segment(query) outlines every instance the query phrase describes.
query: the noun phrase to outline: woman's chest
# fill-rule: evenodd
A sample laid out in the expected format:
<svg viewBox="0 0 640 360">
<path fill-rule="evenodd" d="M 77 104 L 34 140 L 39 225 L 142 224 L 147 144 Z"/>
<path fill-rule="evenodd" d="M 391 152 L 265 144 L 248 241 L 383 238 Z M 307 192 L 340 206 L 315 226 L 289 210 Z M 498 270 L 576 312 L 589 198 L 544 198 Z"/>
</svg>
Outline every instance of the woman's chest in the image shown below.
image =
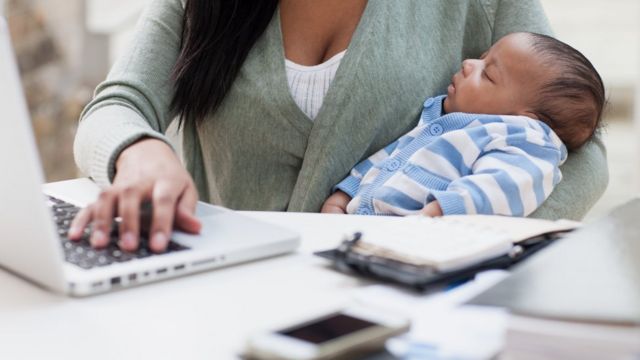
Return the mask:
<svg viewBox="0 0 640 360">
<path fill-rule="evenodd" d="M 298 64 L 310 66 L 322 63 L 336 54 L 346 49 L 349 45 L 367 5 L 367 0 L 352 0 L 348 1 L 340 0 L 307 1 L 291 0 L 281 0 L 279 11 L 276 15 L 280 17 L 280 22 L 284 52 L 286 58 Z"/>
</svg>

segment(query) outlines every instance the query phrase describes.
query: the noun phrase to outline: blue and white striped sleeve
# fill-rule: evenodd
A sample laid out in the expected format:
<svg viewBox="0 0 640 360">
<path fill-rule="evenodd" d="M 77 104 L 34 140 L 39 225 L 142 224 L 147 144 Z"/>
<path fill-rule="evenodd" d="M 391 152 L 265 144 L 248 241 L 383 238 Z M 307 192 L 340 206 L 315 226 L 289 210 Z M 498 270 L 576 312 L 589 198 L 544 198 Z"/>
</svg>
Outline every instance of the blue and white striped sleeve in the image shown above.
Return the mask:
<svg viewBox="0 0 640 360">
<path fill-rule="evenodd" d="M 401 139 L 399 139 L 378 151 L 366 159 L 357 164 L 351 171 L 350 174 L 333 188 L 332 192 L 339 190 L 344 192 L 352 198 L 356 195 L 359 190 L 361 182 L 364 176 L 371 168 L 387 159 L 390 155 L 397 147 Z"/>
<path fill-rule="evenodd" d="M 472 174 L 457 179 L 451 182 L 446 191 L 437 191 L 431 192 L 439 202 L 444 214 L 486 214 L 516 216 L 527 216 L 542 204 L 549 196 L 562 177 L 559 167 L 566 158 L 566 147 L 549 139 L 532 141 L 524 133 L 499 137 L 490 142 L 472 166 Z"/>
</svg>

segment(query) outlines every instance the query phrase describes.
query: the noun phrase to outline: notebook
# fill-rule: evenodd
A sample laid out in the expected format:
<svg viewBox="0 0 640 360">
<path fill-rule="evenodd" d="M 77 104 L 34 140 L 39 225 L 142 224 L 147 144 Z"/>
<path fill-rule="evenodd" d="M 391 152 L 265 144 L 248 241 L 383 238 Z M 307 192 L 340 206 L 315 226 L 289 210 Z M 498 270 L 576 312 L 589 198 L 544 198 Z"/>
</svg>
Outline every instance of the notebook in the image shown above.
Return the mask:
<svg viewBox="0 0 640 360">
<path fill-rule="evenodd" d="M 547 245 L 561 234 L 579 227 L 580 223 L 567 220 L 554 221 L 500 216 L 478 215 L 457 215 L 432 218 L 421 216 L 395 217 L 381 217 L 381 221 L 364 229 L 353 229 L 338 248 L 316 253 L 317 255 L 331 260 L 337 269 L 350 272 L 355 272 L 420 288 L 445 281 L 463 280 L 481 270 L 507 267 Z"/>
</svg>

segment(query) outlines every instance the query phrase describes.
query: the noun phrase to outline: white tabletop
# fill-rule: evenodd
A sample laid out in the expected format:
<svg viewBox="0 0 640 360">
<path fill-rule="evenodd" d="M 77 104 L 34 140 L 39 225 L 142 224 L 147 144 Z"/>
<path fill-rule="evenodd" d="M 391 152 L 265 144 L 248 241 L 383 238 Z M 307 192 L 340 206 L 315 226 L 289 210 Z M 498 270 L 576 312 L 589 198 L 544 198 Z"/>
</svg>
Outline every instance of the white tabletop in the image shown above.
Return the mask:
<svg viewBox="0 0 640 360">
<path fill-rule="evenodd" d="M 249 334 L 290 320 L 314 315 L 324 310 L 350 303 L 354 291 L 372 283 L 332 271 L 324 260 L 312 255 L 313 251 L 330 248 L 338 244 L 346 230 L 381 218 L 352 216 L 263 212 L 244 212 L 250 216 L 289 227 L 302 234 L 302 244 L 298 251 L 292 254 L 179 278 L 82 299 L 70 298 L 50 293 L 5 271 L 0 271 L 0 359 L 115 359 L 134 358 L 157 359 L 222 359 L 235 358 Z M 45 189 L 83 203 L 95 197 L 98 189 L 86 179 L 46 184 Z"/>
</svg>

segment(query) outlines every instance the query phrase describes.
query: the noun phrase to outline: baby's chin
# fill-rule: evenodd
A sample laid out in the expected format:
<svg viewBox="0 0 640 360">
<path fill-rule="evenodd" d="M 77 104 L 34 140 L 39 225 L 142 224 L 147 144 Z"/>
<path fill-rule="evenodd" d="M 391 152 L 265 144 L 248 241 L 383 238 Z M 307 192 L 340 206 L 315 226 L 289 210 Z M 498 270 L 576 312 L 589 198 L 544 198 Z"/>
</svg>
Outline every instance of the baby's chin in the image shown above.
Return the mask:
<svg viewBox="0 0 640 360">
<path fill-rule="evenodd" d="M 454 105 L 453 106 L 453 101 L 449 98 L 451 98 L 451 96 L 447 96 L 444 101 L 443 104 L 443 113 L 447 114 L 448 113 L 457 112 Z"/>
<path fill-rule="evenodd" d="M 443 102 L 443 114 L 456 113 L 467 113 L 486 114 L 490 114 L 489 112 L 485 112 L 482 108 L 474 104 L 469 103 L 469 101 L 461 100 L 463 101 L 458 101 L 458 96 L 457 98 L 454 93 L 453 97 L 450 95 L 445 98 Z"/>
</svg>

